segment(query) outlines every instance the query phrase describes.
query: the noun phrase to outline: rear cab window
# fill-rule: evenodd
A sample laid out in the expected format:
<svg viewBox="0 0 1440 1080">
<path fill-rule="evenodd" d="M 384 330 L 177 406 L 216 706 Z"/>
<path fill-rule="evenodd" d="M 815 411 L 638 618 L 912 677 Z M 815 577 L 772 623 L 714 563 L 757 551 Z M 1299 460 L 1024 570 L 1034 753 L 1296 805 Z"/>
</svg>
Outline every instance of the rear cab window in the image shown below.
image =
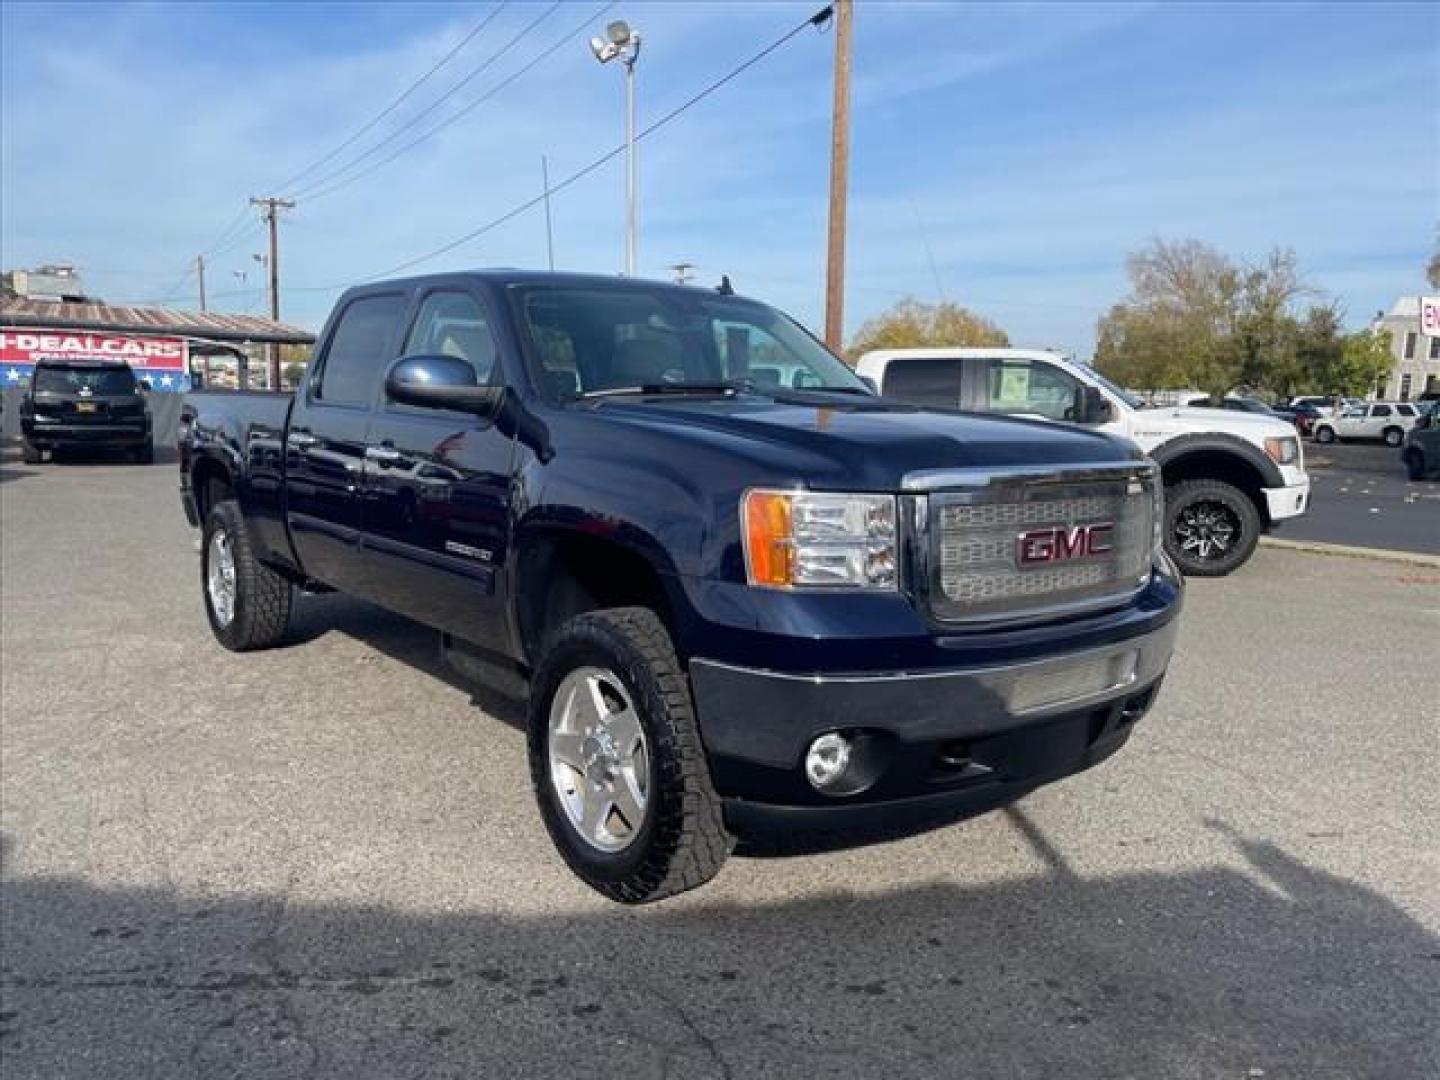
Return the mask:
<svg viewBox="0 0 1440 1080">
<path fill-rule="evenodd" d="M 885 395 L 906 403 L 928 408 L 958 409 L 960 405 L 963 369 L 963 361 L 957 358 L 929 357 L 903 357 L 890 360 L 885 367 L 883 378 Z"/>
<path fill-rule="evenodd" d="M 312 395 L 318 403 L 362 408 L 371 401 L 382 366 L 393 357 L 393 343 L 406 306 L 406 298 L 402 293 L 360 297 L 349 303 L 339 318 L 324 357 Z"/>
<path fill-rule="evenodd" d="M 76 394 L 83 391 L 99 395 L 120 395 L 133 393 L 138 385 L 133 371 L 128 366 L 108 365 L 68 365 L 40 364 L 34 371 L 33 389 L 37 392 L 64 393 Z"/>
</svg>

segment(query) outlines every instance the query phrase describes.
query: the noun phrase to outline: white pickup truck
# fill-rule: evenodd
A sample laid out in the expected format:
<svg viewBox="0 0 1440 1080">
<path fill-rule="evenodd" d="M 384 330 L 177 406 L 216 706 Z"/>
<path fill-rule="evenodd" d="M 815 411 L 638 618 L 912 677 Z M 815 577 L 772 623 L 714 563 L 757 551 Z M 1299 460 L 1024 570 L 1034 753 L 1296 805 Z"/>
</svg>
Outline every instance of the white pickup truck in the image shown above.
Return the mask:
<svg viewBox="0 0 1440 1080">
<path fill-rule="evenodd" d="M 880 350 L 862 355 L 856 369 L 886 396 L 930 408 L 961 409 L 1080 424 L 1131 439 L 1161 467 L 1166 490 L 1165 548 L 1186 575 L 1223 576 L 1248 561 L 1262 532 L 1307 510 L 1310 486 L 1296 429 L 1279 418 L 1210 408 L 1144 407 L 1128 393 L 1091 368 L 1049 351 L 989 347 Z"/>
</svg>

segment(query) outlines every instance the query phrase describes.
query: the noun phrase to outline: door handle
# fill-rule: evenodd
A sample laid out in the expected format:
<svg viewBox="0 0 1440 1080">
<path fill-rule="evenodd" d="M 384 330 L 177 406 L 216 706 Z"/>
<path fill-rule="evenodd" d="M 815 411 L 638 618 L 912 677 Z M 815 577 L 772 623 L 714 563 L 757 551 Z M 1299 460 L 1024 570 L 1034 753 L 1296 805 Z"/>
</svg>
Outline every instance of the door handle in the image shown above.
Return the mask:
<svg viewBox="0 0 1440 1080">
<path fill-rule="evenodd" d="M 317 437 L 303 431 L 293 431 L 288 434 L 287 440 L 290 445 L 298 449 L 307 449 L 315 446 L 321 441 Z"/>
<path fill-rule="evenodd" d="M 403 455 L 396 448 L 383 446 L 368 446 L 365 451 L 366 459 L 377 463 L 383 466 L 393 464 L 399 461 Z"/>
</svg>

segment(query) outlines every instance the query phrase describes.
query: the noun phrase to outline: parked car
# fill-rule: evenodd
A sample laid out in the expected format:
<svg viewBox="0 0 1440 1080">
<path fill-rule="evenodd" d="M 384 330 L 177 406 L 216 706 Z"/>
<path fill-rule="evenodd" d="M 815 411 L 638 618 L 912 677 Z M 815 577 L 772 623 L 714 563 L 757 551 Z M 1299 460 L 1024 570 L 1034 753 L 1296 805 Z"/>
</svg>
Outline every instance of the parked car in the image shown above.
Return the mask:
<svg viewBox="0 0 1440 1080">
<path fill-rule="evenodd" d="M 295 395 L 190 394 L 178 442 L 184 511 L 202 532 L 200 585 L 214 637 L 232 651 L 268 648 L 284 639 L 296 588 L 348 591 L 439 629 L 444 654 L 460 671 L 529 689 L 528 754 L 539 810 L 558 849 L 579 878 L 619 902 L 648 901 L 700 885 L 718 872 L 738 834 L 761 825 L 843 827 L 945 808 L 984 810 L 1094 764 L 1118 749 L 1154 700 L 1172 650 L 1183 585 L 1159 544 L 1160 471 L 1127 441 L 1078 427 L 926 411 L 882 398 L 795 323 L 764 304 L 708 290 L 597 276 L 490 271 L 373 283 L 342 296 Z M 413 512 L 405 494 L 420 483 L 444 513 Z"/>
<path fill-rule="evenodd" d="M 1416 406 L 1408 402 L 1372 402 L 1347 409 L 1338 417 L 1327 418 L 1315 424 L 1314 437 L 1318 443 L 1329 443 L 1345 439 L 1381 439 L 1389 446 L 1401 447 L 1407 433 L 1415 424 L 1419 414 Z"/>
<path fill-rule="evenodd" d="M 1440 406 L 1440 401 L 1433 401 L 1430 408 L 1423 408 L 1414 425 L 1407 434 L 1402 449 L 1402 460 L 1406 466 L 1409 479 L 1418 481 L 1431 476 L 1440 476 Z"/>
<path fill-rule="evenodd" d="M 1277 414 L 1290 420 L 1302 435 L 1310 435 L 1313 431 L 1314 426 L 1328 414 L 1306 400 L 1301 400 L 1294 403 L 1284 410 L 1276 409 Z"/>
<path fill-rule="evenodd" d="M 1161 466 L 1166 496 L 1164 531 L 1165 549 L 1186 574 L 1213 576 L 1229 573 L 1248 561 L 1262 532 L 1306 511 L 1310 489 L 1298 435 L 1293 426 L 1275 417 L 1211 408 L 1148 408 L 1093 369 L 1052 352 L 997 348 L 937 348 L 870 352 L 861 358 L 856 369 L 895 399 L 931 408 L 972 410 L 1070 423 L 1131 439 Z"/>
<path fill-rule="evenodd" d="M 1321 416 L 1329 416 L 1333 414 L 1335 397 L 1326 395 L 1311 395 L 1291 398 L 1287 407 L 1292 410 L 1297 410 L 1302 406 L 1309 407 Z"/>
<path fill-rule="evenodd" d="M 122 451 L 143 464 L 153 461 L 151 416 L 144 395 L 144 387 L 128 364 L 112 362 L 45 361 L 35 364 L 29 386 L 19 405 L 25 463 L 38 464 L 55 451 L 79 448 Z"/>
</svg>

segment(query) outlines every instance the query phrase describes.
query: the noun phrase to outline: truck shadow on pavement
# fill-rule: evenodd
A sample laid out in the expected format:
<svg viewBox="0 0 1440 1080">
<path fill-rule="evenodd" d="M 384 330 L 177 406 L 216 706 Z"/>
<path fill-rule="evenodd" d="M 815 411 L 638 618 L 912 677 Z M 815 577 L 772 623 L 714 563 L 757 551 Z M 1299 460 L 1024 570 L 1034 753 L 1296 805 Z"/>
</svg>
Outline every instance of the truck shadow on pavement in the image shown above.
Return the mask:
<svg viewBox="0 0 1440 1080">
<path fill-rule="evenodd" d="M 642 910 L 612 907 L 577 891 L 550 898 L 560 912 L 516 914 L 542 904 L 518 898 L 503 911 L 467 910 L 462 898 L 436 913 L 307 903 L 293 896 L 150 887 L 97 887 L 76 876 L 28 877 L 14 873 L 13 840 L 6 844 L 0 1046 L 8 1080 L 25 1078 L 518 1077 L 960 1076 L 1311 1077 L 1414 1078 L 1440 1072 L 1440 1043 L 1434 1036 L 1440 940 L 1380 893 L 1307 866 L 1274 844 L 1231 836 L 1242 865 L 1088 877 L 1073 870 L 1022 812 L 1010 816 L 1046 868 L 1030 877 L 980 884 L 914 883 L 748 906 L 699 894 Z"/>
</svg>

